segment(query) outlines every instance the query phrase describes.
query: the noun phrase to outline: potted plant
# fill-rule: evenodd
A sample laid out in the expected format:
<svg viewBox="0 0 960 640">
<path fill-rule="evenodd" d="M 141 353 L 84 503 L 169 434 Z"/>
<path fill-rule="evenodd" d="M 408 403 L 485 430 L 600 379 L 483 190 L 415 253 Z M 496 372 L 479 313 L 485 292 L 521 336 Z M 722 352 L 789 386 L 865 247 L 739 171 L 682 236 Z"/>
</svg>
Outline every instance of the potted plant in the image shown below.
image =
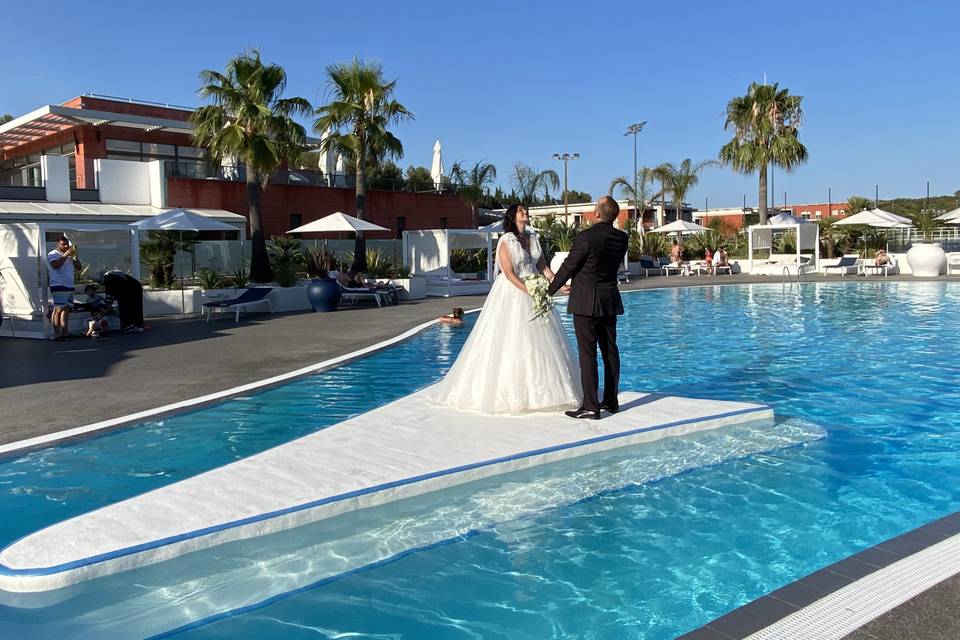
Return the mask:
<svg viewBox="0 0 960 640">
<path fill-rule="evenodd" d="M 304 264 L 308 274 L 311 278 L 307 288 L 307 297 L 314 312 L 328 312 L 337 311 L 342 294 L 340 286 L 335 279 L 330 277 L 329 273 L 334 260 L 333 254 L 322 247 L 311 247 L 304 252 Z"/>
<path fill-rule="evenodd" d="M 554 254 L 549 266 L 555 273 L 560 267 L 572 248 L 574 238 L 579 229 L 573 226 L 561 225 L 557 225 L 553 239 L 553 246 Z"/>
<path fill-rule="evenodd" d="M 934 230 L 940 225 L 934 212 L 925 209 L 914 217 L 914 223 L 924 240 L 913 241 L 912 246 L 907 253 L 907 261 L 910 266 L 912 274 L 919 277 L 936 277 L 942 272 L 946 264 L 946 255 L 941 245 L 933 241 Z"/>
</svg>

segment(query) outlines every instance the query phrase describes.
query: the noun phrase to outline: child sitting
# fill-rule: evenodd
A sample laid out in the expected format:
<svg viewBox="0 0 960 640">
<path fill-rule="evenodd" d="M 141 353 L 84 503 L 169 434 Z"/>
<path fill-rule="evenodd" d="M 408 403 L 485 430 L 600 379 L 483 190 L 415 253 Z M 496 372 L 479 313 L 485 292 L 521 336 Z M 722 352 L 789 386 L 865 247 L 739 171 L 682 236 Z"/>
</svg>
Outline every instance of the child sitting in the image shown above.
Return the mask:
<svg viewBox="0 0 960 640">
<path fill-rule="evenodd" d="M 95 309 L 91 311 L 91 319 L 87 321 L 87 327 L 83 337 L 99 337 L 107 335 L 109 331 L 109 325 L 108 320 L 104 317 L 101 309 Z"/>
</svg>

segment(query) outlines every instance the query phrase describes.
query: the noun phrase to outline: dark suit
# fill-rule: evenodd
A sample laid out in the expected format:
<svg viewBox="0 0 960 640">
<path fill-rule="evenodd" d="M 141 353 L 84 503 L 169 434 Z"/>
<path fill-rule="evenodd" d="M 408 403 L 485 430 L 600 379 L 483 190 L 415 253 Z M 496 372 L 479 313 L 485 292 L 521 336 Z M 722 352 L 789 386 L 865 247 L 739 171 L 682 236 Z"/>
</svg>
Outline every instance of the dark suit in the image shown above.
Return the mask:
<svg viewBox="0 0 960 640">
<path fill-rule="evenodd" d="M 598 222 L 576 236 L 570 253 L 557 272 L 549 290 L 553 295 L 567 280 L 573 278 L 568 303 L 568 312 L 574 315 L 574 325 L 578 346 L 582 385 L 584 395 L 582 409 L 599 412 L 598 389 L 598 372 L 596 356 L 598 345 L 604 365 L 604 404 L 614 409 L 618 408 L 618 392 L 620 361 L 616 342 L 617 316 L 624 313 L 617 276 L 627 250 L 628 238 L 626 234 L 614 228 L 610 223 Z"/>
</svg>

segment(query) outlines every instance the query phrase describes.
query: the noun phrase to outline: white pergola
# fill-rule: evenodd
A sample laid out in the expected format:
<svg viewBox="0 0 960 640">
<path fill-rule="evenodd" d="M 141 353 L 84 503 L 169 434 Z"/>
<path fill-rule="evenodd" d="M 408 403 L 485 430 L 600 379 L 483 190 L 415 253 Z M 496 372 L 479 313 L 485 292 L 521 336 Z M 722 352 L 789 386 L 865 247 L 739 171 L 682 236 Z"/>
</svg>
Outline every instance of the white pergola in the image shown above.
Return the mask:
<svg viewBox="0 0 960 640">
<path fill-rule="evenodd" d="M 451 295 L 486 292 L 493 280 L 493 256 L 492 233 L 481 229 L 435 229 L 427 230 L 403 231 L 403 262 L 413 275 L 426 276 L 428 295 Z M 486 249 L 486 280 L 482 281 L 465 279 L 451 269 L 450 252 L 456 249 Z"/>
<path fill-rule="evenodd" d="M 797 240 L 796 245 L 796 265 L 800 264 L 801 253 L 805 251 L 813 251 L 815 264 L 819 264 L 820 260 L 819 235 L 819 225 L 811 223 L 768 224 L 766 225 L 751 225 L 748 230 L 748 264 L 751 274 L 754 269 L 754 251 L 758 249 L 773 249 L 773 236 L 775 232 L 782 232 L 795 231 Z"/>
</svg>

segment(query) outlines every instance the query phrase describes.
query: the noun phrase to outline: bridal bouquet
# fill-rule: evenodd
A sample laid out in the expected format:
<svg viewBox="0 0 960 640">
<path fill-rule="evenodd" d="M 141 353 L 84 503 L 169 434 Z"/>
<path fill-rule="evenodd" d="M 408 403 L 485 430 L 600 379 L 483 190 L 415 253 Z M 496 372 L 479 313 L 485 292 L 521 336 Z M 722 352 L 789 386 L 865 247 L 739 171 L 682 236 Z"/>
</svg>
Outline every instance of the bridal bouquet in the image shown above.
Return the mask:
<svg viewBox="0 0 960 640">
<path fill-rule="evenodd" d="M 543 275 L 537 274 L 524 278 L 524 283 L 528 292 L 533 299 L 535 314 L 531 321 L 548 315 L 553 308 L 554 304 L 553 297 L 548 293 L 549 282 Z"/>
</svg>

